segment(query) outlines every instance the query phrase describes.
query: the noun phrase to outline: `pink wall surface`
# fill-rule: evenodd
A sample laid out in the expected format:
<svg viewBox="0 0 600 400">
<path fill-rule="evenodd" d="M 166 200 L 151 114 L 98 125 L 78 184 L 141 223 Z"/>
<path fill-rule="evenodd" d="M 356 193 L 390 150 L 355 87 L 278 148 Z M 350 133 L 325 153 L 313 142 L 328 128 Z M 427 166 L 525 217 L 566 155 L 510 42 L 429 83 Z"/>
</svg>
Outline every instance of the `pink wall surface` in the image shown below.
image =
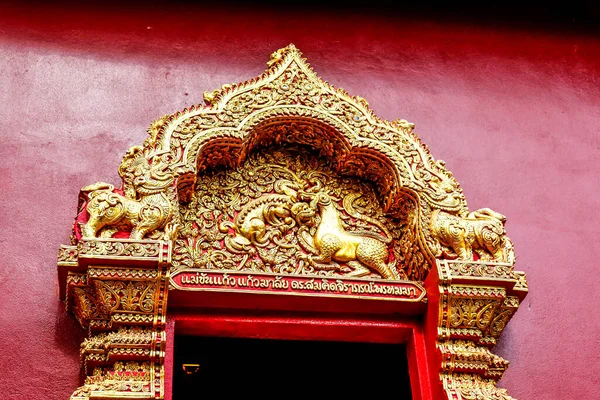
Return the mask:
<svg viewBox="0 0 600 400">
<path fill-rule="evenodd" d="M 145 7 L 131 5 L 75 9 L 65 6 L 0 6 L 0 200 L 0 241 L 2 248 L 0 267 L 0 391 L 3 399 L 66 399 L 79 383 L 79 344 L 85 335 L 59 302 L 56 266 L 57 248 L 68 241 L 80 187 L 101 180 L 118 184 L 117 167 L 127 147 L 143 142 L 147 125 L 156 118 L 201 101 L 203 92 L 261 74 L 271 52 L 293 42 L 326 81 L 367 99 L 376 113 L 386 119 L 404 118 L 417 124 L 416 130 L 436 158 L 443 159 L 464 188 L 471 210 L 487 206 L 508 216 L 507 231 L 516 246 L 517 268 L 527 272 L 531 292 L 506 330 L 496 351 L 512 363 L 500 385 L 519 399 L 593 399 L 599 393 L 600 295 L 597 267 L 600 195 L 600 39 L 546 28 L 510 28 L 505 25 L 433 20 L 381 13 L 261 11 L 231 7 L 209 10 L 184 4 Z"/>
</svg>

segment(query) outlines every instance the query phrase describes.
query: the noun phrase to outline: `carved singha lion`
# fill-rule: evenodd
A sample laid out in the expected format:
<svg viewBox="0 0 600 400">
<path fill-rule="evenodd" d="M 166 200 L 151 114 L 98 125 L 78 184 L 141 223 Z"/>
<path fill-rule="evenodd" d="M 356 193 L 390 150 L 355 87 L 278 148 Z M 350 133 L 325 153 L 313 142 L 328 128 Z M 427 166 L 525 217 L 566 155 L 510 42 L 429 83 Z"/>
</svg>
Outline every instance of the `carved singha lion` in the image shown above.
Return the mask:
<svg viewBox="0 0 600 400">
<path fill-rule="evenodd" d="M 399 279 L 394 272 L 395 263 L 388 263 L 389 257 L 388 245 L 392 242 L 390 233 L 382 224 L 365 216 L 353 215 L 354 217 L 369 221 L 376 225 L 386 233 L 387 237 L 370 231 L 346 231 L 338 211 L 329 195 L 323 192 L 319 192 L 315 194 L 304 192 L 304 197 L 313 198 L 311 206 L 317 208 L 320 213 L 320 222 L 313 238 L 316 254 L 308 256 L 308 260 L 318 269 L 328 269 L 327 265 L 331 265 L 333 261 L 346 262 L 355 269 L 350 276 L 366 276 L 372 271 L 380 274 L 384 279 Z M 351 195 L 344 198 L 344 208 L 348 211 L 352 210 L 351 204 L 356 195 Z"/>
<path fill-rule="evenodd" d="M 151 164 L 142 153 L 142 146 L 135 146 L 130 148 L 124 157 L 119 169 L 119 173 L 123 180 L 124 195 L 114 192 L 114 186 L 108 183 L 100 182 L 81 188 L 82 193 L 87 195 L 88 201 L 86 207 L 89 217 L 88 221 L 81 227 L 82 238 L 95 238 L 100 231 L 100 237 L 111 237 L 114 233 L 123 228 L 131 228 L 130 239 L 140 239 L 158 229 L 163 229 L 173 214 L 173 208 L 165 193 L 166 189 L 172 184 L 173 178 L 164 172 L 165 166 L 158 157 Z"/>
<path fill-rule="evenodd" d="M 438 240 L 441 245 L 451 249 L 454 253 L 446 254 L 450 258 L 456 258 L 469 261 L 473 260 L 473 252 L 477 253 L 480 259 L 484 261 L 514 262 L 514 254 L 512 242 L 506 236 L 504 226 L 506 220 L 505 216 L 487 208 L 483 208 L 470 213 L 465 217 L 456 216 L 436 209 L 432 214 L 430 225 L 432 235 Z"/>
</svg>

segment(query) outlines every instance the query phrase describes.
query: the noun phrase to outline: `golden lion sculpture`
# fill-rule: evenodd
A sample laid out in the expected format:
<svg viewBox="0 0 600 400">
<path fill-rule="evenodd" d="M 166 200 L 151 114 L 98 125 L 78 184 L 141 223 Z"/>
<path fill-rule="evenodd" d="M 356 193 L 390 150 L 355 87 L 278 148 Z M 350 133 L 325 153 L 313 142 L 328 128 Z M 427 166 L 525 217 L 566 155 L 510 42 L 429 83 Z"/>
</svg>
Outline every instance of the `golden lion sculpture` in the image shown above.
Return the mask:
<svg viewBox="0 0 600 400">
<path fill-rule="evenodd" d="M 470 213 L 465 217 L 456 216 L 443 211 L 437 210 L 433 212 L 430 225 L 432 235 L 438 240 L 440 244 L 452 250 L 448 256 L 452 258 L 456 258 L 469 261 L 473 260 L 474 251 L 482 261 L 514 262 L 514 254 L 512 242 L 506 236 L 504 226 L 506 220 L 505 216 L 487 208 L 483 208 Z"/>
<path fill-rule="evenodd" d="M 100 237 L 110 237 L 119 230 L 125 228 L 131 228 L 130 239 L 142 239 L 147 235 L 159 229 L 164 228 L 173 215 L 173 208 L 165 192 L 174 180 L 166 174 L 161 174 L 161 161 L 150 163 L 142 153 L 142 146 L 134 146 L 128 150 L 120 166 L 119 171 L 124 183 L 123 187 L 124 195 L 114 192 L 114 186 L 108 183 L 100 182 L 84 187 L 81 191 L 88 199 L 86 209 L 89 215 L 88 221 L 82 225 L 81 232 L 83 238 L 95 238 L 100 232 Z"/>
</svg>

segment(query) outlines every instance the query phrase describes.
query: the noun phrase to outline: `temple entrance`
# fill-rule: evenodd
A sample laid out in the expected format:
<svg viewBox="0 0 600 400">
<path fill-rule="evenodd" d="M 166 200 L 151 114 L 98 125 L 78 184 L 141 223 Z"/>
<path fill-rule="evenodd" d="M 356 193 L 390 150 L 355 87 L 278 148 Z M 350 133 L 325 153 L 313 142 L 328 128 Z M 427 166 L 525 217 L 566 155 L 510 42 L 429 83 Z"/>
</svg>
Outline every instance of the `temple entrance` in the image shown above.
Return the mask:
<svg viewBox="0 0 600 400">
<path fill-rule="evenodd" d="M 405 345 L 394 344 L 357 343 L 341 342 L 273 340 L 186 336 L 177 336 L 175 340 L 175 360 L 173 394 L 173 400 L 230 398 L 256 396 L 264 399 L 299 398 L 303 397 L 316 399 L 335 398 L 354 398 L 365 395 L 371 398 L 382 398 L 390 393 L 393 384 L 394 399 L 412 399 Z"/>
<path fill-rule="evenodd" d="M 205 93 L 205 104 L 155 120 L 143 145 L 129 148 L 118 170 L 123 181 L 121 189 L 102 181 L 82 188 L 71 245 L 61 246 L 58 262 L 62 300 L 89 334 L 80 351 L 88 378 L 72 395 L 71 400 L 132 398 L 150 400 L 204 398 L 274 397 L 347 398 L 382 396 L 414 400 L 507 398 L 506 392 L 495 386 L 509 363 L 489 352 L 528 291 L 524 274 L 514 270 L 514 248 L 504 229 L 505 217 L 487 208 L 470 211 L 457 181 L 440 160 L 436 161 L 413 131 L 414 125 L 405 120 L 385 121 L 377 118 L 364 99 L 334 88 L 317 76 L 293 44 L 272 54 L 267 71 L 256 79 Z"/>
</svg>

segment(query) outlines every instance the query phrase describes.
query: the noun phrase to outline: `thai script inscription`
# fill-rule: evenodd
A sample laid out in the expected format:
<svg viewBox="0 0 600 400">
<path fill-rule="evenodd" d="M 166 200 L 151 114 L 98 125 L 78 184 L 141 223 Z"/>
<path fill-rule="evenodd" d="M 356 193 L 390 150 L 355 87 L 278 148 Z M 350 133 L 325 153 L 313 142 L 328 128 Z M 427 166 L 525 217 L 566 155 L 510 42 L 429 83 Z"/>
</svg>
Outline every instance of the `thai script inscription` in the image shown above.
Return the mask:
<svg viewBox="0 0 600 400">
<path fill-rule="evenodd" d="M 345 296 L 415 301 L 420 300 L 424 294 L 421 286 L 412 282 L 397 282 L 350 279 L 333 279 L 305 276 L 289 276 L 224 272 L 183 270 L 174 274 L 171 279 L 176 288 L 187 290 L 211 290 L 268 292 L 296 294 L 330 295 L 343 297 Z"/>
</svg>

